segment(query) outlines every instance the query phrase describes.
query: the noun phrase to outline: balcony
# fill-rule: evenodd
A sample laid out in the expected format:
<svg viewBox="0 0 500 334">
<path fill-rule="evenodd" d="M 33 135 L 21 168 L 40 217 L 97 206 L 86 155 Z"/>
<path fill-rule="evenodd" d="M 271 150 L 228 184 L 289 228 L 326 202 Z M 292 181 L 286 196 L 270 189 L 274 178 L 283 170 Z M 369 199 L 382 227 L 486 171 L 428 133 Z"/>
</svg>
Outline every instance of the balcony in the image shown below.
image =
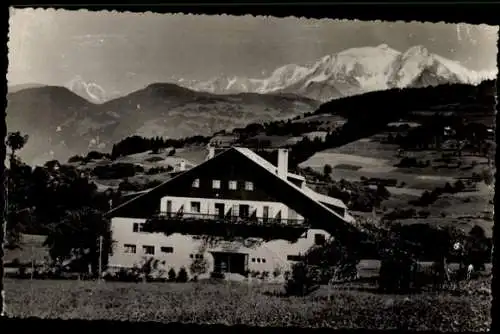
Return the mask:
<svg viewBox="0 0 500 334">
<path fill-rule="evenodd" d="M 259 237 L 265 240 L 282 239 L 293 241 L 296 240 L 307 231 L 310 227 L 307 221 L 303 220 L 256 217 L 239 217 L 230 215 L 222 216 L 214 214 L 192 213 L 159 213 L 148 219 L 144 226 L 143 231 L 148 232 L 160 232 L 168 235 L 176 233 L 195 235 L 209 235 L 227 237 Z"/>
</svg>

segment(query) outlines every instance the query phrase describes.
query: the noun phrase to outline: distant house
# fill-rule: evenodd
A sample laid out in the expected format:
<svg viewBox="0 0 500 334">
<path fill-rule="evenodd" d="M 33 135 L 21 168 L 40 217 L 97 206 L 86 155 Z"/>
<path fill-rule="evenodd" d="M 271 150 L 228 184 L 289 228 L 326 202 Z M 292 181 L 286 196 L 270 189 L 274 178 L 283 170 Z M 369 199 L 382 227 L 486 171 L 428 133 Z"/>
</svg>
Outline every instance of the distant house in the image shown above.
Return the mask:
<svg viewBox="0 0 500 334">
<path fill-rule="evenodd" d="M 249 148 L 233 147 L 215 155 L 215 148 L 210 148 L 206 161 L 174 177 L 148 192 L 141 194 L 109 211 L 106 216 L 111 220 L 111 230 L 116 246 L 108 262 L 108 270 L 133 267 L 148 258 L 158 259 L 166 273 L 172 268 L 177 272 L 184 267 L 188 272 L 193 260 L 204 259 L 207 264 L 207 276 L 211 272 L 223 272 L 246 276 L 253 272 L 272 272 L 279 267 L 282 273 L 291 270 L 291 265 L 312 247 L 323 243 L 331 237 L 346 238 L 357 235 L 359 231 L 353 224 L 354 220 L 341 200 L 318 193 L 307 186 L 305 177 L 288 172 L 288 149 L 278 149 L 278 165 L 273 165 Z M 222 238 L 217 244 L 206 241 L 206 236 Z M 148 227 L 156 226 L 161 232 L 155 229 L 148 231 Z M 248 240 L 261 240 L 253 244 Z M 234 237 L 240 237 L 239 241 L 235 241 Z"/>
<path fill-rule="evenodd" d="M 215 147 L 226 147 L 226 148 L 231 146 L 238 141 L 239 138 L 238 135 L 228 134 L 219 134 L 215 136 L 209 141 L 209 145 Z"/>
<path fill-rule="evenodd" d="M 325 141 L 328 134 L 328 132 L 326 131 L 315 131 L 311 132 L 305 133 L 302 135 L 304 138 L 307 138 L 312 141 L 318 139 L 324 142 Z"/>
</svg>

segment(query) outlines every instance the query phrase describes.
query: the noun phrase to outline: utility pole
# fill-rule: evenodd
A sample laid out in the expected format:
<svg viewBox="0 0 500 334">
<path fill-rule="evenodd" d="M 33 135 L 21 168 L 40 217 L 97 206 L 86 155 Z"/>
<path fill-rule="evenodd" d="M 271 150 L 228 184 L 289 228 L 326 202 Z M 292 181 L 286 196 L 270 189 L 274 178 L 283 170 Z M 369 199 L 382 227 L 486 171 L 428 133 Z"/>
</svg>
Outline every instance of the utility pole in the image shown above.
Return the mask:
<svg viewBox="0 0 500 334">
<path fill-rule="evenodd" d="M 99 239 L 99 267 L 98 271 L 99 277 L 98 275 L 98 280 L 101 280 L 102 274 L 102 252 L 103 240 L 103 236 L 100 236 Z"/>
</svg>

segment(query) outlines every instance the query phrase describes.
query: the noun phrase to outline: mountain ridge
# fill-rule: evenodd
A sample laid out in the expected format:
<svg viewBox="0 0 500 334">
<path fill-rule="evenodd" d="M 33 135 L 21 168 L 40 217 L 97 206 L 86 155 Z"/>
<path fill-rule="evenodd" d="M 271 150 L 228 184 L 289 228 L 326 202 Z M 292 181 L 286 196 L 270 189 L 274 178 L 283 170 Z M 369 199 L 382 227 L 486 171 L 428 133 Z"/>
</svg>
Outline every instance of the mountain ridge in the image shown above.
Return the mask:
<svg viewBox="0 0 500 334">
<path fill-rule="evenodd" d="M 20 151 L 21 158 L 31 164 L 39 164 L 51 159 L 66 160 L 71 156 L 92 150 L 109 151 L 113 143 L 133 134 L 149 137 L 179 138 L 194 135 L 210 135 L 218 131 L 247 125 L 247 123 L 285 119 L 313 111 L 320 105 L 317 101 L 291 95 L 263 95 L 250 93 L 227 95 L 216 95 L 204 92 L 198 92 L 170 83 L 155 83 L 122 97 L 99 104 L 88 101 L 66 87 L 58 86 L 47 86 L 22 90 L 7 95 L 7 122 L 9 131 L 20 131 L 29 135 L 28 145 Z"/>
<path fill-rule="evenodd" d="M 409 88 L 430 85 L 434 86 L 446 83 L 457 83 L 476 84 L 486 79 L 493 79 L 496 73 L 485 71 L 474 71 L 466 68 L 459 63 L 429 52 L 427 48 L 420 45 L 414 46 L 403 52 L 390 48 L 386 43 L 375 47 L 363 47 L 347 49 L 332 55 L 327 55 L 310 65 L 302 65 L 288 64 L 277 68 L 269 77 L 261 79 L 230 77 L 218 77 L 205 82 L 194 82 L 179 81 L 179 84 L 194 90 L 205 91 L 217 94 L 240 92 L 276 93 L 285 92 L 292 93 L 325 102 L 332 99 L 392 88 Z"/>
</svg>

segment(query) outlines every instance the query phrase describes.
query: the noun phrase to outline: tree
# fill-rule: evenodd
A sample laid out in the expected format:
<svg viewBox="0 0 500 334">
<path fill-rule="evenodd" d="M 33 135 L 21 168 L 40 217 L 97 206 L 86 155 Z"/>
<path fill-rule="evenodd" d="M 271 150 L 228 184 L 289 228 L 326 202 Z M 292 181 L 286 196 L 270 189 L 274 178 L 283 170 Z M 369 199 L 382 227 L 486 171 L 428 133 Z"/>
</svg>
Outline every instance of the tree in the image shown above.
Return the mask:
<svg viewBox="0 0 500 334">
<path fill-rule="evenodd" d="M 30 218 L 30 209 L 27 205 L 26 197 L 26 193 L 28 185 L 27 174 L 31 174 L 31 168 L 20 161 L 16 156 L 16 152 L 22 149 L 28 141 L 28 135 L 23 135 L 18 131 L 14 132 L 10 132 L 7 137 L 6 144 L 11 150 L 9 161 L 9 169 L 7 172 L 8 177 L 7 184 L 7 193 L 8 203 L 7 210 L 6 243 L 7 247 L 18 247 L 20 242 L 21 234 L 23 231 L 23 219 Z"/>
<path fill-rule="evenodd" d="M 327 177 L 329 177 L 332 172 L 332 166 L 329 164 L 325 164 L 324 167 L 323 174 Z"/>
<path fill-rule="evenodd" d="M 489 257 L 489 249 L 488 240 L 486 236 L 483 228 L 476 224 L 470 231 L 466 240 L 465 249 L 466 262 L 472 264 L 475 268 L 479 270 L 483 270 L 485 263 Z"/>
<path fill-rule="evenodd" d="M 86 272 L 89 265 L 91 266 L 93 273 L 97 272 L 99 260 L 99 237 L 102 236 L 104 241 L 103 246 L 102 258 L 104 265 L 107 258 L 107 254 L 111 253 L 113 244 L 107 222 L 98 210 L 87 207 L 83 207 L 79 209 L 67 211 L 60 222 L 52 224 L 51 229 L 44 244 L 49 247 L 49 251 L 51 258 L 57 263 L 61 263 L 68 259 L 75 264 L 74 269 L 80 272 Z"/>
<path fill-rule="evenodd" d="M 28 135 L 23 135 L 18 131 L 14 132 L 10 132 L 7 137 L 6 145 L 11 149 L 11 157 L 10 155 L 11 162 L 14 160 L 16 152 L 21 149 L 25 146 L 28 140 Z"/>
</svg>

